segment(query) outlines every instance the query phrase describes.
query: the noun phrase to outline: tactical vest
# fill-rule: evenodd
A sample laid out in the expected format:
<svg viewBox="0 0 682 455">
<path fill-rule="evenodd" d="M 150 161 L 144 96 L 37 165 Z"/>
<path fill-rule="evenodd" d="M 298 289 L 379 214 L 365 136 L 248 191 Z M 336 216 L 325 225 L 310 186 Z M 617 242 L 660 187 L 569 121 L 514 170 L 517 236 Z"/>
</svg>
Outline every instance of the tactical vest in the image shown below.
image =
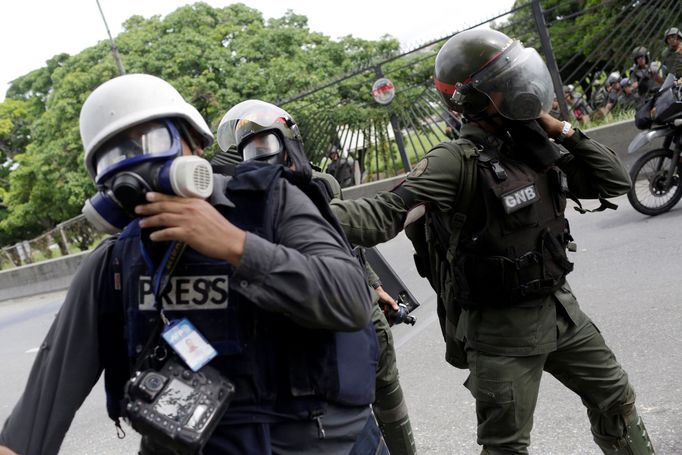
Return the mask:
<svg viewBox="0 0 682 455">
<path fill-rule="evenodd" d="M 566 257 L 566 246 L 571 239 L 568 222 L 564 216 L 566 204 L 567 182 L 566 176 L 556 165 L 543 172 L 537 172 L 528 165 L 495 152 L 482 152 L 477 161 L 478 186 L 477 191 L 482 203 L 472 205 L 459 242 L 454 271 L 456 286 L 456 300 L 463 308 L 480 307 L 500 307 L 516 304 L 553 293 L 564 283 L 566 275 L 573 267 Z"/>
<path fill-rule="evenodd" d="M 349 332 L 337 332 L 304 328 L 284 316 L 264 311 L 234 290 L 249 283 L 233 283 L 234 268 L 226 262 L 206 257 L 187 247 L 160 297 L 160 301 L 169 319 L 188 318 L 220 354 L 210 363 L 235 384 L 237 392 L 232 405 L 259 406 L 285 414 L 305 416 L 320 409 L 322 401 L 329 401 L 350 405 L 366 405 L 374 401 L 374 377 L 377 359 L 376 335 L 370 322 L 364 330 Z M 128 359 L 134 360 L 141 351 L 159 317 L 152 291 L 154 262 L 143 246 L 139 226 L 136 220 L 126 227 L 114 247 L 114 262 L 119 261 L 120 265 L 112 268 L 120 272 L 120 291 L 110 304 L 122 304 L 124 309 Z M 236 226 L 272 241 L 274 236 L 272 201 L 279 201 L 278 192 L 284 167 L 261 163 L 246 163 L 237 167 L 235 175 L 226 185 L 226 195 L 237 208 L 215 207 Z M 119 402 L 123 394 L 123 383 L 115 378 L 106 382 L 109 413 L 112 418 L 120 415 Z M 129 369 L 130 365 L 110 365 L 106 367 Z"/>
</svg>

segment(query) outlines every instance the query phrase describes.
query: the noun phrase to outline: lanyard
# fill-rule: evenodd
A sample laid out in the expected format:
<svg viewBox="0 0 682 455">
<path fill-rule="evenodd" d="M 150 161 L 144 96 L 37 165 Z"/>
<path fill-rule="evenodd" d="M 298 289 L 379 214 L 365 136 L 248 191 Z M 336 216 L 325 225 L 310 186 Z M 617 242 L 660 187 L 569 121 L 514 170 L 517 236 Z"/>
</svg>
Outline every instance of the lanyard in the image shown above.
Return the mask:
<svg viewBox="0 0 682 455">
<path fill-rule="evenodd" d="M 161 318 L 164 324 L 168 325 L 169 321 L 164 312 L 161 302 L 161 295 L 166 289 L 169 283 L 171 277 L 187 245 L 183 242 L 171 241 L 168 246 L 161 262 L 158 267 L 155 268 L 152 279 L 152 289 L 154 296 L 154 306 L 159 312 Z M 144 249 L 144 245 L 141 247 Z"/>
</svg>

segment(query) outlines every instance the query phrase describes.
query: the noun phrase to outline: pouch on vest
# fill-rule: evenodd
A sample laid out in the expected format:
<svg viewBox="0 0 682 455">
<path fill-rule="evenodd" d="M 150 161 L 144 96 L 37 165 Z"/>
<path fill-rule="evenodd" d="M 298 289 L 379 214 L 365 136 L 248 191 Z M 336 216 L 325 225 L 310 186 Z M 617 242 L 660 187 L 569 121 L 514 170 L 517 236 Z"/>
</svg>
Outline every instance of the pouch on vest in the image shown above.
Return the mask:
<svg viewBox="0 0 682 455">
<path fill-rule="evenodd" d="M 566 198 L 563 172 L 556 168 L 538 172 L 526 163 L 499 154 L 494 156 L 482 156 L 479 160 L 478 169 L 481 185 L 482 204 L 474 209 L 469 227 L 457 261 L 458 300 L 464 307 L 493 306 L 508 306 L 550 294 L 560 287 L 566 274 L 573 269 L 566 256 L 565 249 L 570 238 L 568 223 L 563 214 Z"/>
</svg>

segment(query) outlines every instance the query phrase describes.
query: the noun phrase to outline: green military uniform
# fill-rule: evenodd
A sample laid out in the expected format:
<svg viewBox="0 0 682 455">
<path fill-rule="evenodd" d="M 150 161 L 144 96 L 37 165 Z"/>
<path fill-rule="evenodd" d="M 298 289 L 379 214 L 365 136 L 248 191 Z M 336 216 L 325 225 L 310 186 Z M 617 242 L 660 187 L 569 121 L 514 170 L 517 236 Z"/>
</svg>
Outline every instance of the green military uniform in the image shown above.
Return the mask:
<svg viewBox="0 0 682 455">
<path fill-rule="evenodd" d="M 664 66 L 664 76 L 670 73 L 674 74 L 678 78 L 682 77 L 682 48 L 678 49 L 678 51 L 674 51 L 670 48 L 665 48 L 662 54 L 662 63 Z"/>
<path fill-rule="evenodd" d="M 471 142 L 461 141 L 435 146 L 397 189 L 368 198 L 333 202 L 334 211 L 352 243 L 368 246 L 389 240 L 402 230 L 409 210 L 421 205 L 426 207 L 427 219 L 422 228 L 411 230 L 409 225 L 407 232 L 417 251 L 427 252 L 418 268 L 424 272 L 438 296 L 438 314 L 446 345 L 446 360 L 459 368 L 469 368 L 470 375 L 465 384 L 477 400 L 478 442 L 484 446 L 484 454 L 526 454 L 542 370 L 548 371 L 582 398 L 588 410 L 595 442 L 607 453 L 627 453 L 625 439 L 638 423 L 634 402 L 634 393 L 624 372 L 592 322 L 581 310 L 568 284 L 564 283 L 550 295 L 516 305 L 493 308 L 463 308 L 456 303 L 457 288 L 454 284 L 453 265 L 459 253 L 458 236 L 465 222 L 468 209 L 461 213 L 464 200 L 480 200 L 479 190 L 471 180 L 479 148 L 473 147 L 471 143 L 489 150 L 499 150 L 502 142 L 471 124 L 465 124 L 461 136 Z M 628 190 L 630 183 L 626 170 L 613 152 L 578 131 L 563 144 L 569 153 L 562 155 L 558 164 L 568 178 L 568 187 L 576 197 L 593 199 L 620 195 Z M 449 239 L 439 235 L 436 225 L 449 226 Z"/>
<path fill-rule="evenodd" d="M 368 278 L 368 283 L 372 289 L 373 300 L 372 319 L 379 343 L 379 360 L 376 374 L 375 399 L 373 410 L 383 434 L 390 453 L 394 455 L 403 455 L 416 454 L 416 448 L 412 432 L 407 409 L 399 379 L 397 360 L 391 328 L 382 309 L 379 304 L 379 295 L 373 290 L 381 286 L 381 280 L 367 262 L 366 271 Z M 342 199 L 342 191 L 339 183 L 331 174 L 313 171 L 313 180 L 324 181 L 330 196 L 338 200 Z"/>
</svg>

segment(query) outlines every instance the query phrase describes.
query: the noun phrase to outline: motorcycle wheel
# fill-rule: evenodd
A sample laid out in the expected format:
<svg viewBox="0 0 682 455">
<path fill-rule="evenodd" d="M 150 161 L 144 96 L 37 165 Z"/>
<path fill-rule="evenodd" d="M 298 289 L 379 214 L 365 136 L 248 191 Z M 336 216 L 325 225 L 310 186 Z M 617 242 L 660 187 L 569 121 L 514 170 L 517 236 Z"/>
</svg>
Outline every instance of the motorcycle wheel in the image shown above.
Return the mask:
<svg viewBox="0 0 682 455">
<path fill-rule="evenodd" d="M 640 157 L 635 163 L 630 171 L 630 175 L 632 182 L 632 187 L 627 196 L 634 209 L 646 215 L 654 216 L 669 211 L 682 197 L 682 183 L 680 179 L 680 164 L 675 164 L 674 173 L 670 185 L 665 185 L 670 167 L 673 150 L 662 148 L 649 151 Z"/>
</svg>

